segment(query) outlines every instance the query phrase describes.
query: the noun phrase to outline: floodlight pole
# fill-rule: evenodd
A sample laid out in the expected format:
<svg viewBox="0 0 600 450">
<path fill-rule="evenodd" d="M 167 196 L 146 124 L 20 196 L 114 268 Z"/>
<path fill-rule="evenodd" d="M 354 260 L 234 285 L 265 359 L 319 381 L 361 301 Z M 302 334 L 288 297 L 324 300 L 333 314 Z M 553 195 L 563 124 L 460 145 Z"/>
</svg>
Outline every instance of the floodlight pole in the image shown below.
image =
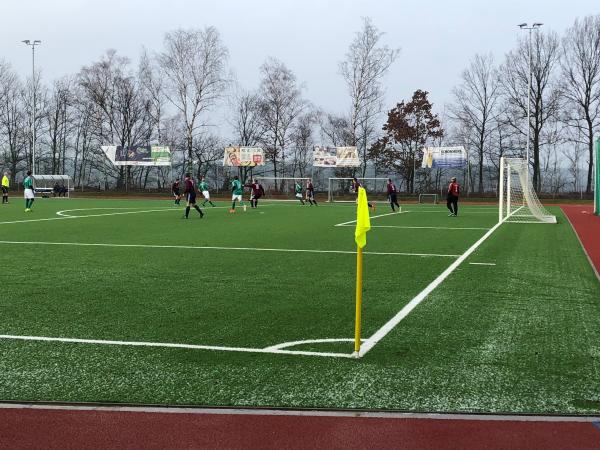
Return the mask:
<svg viewBox="0 0 600 450">
<path fill-rule="evenodd" d="M 528 74 L 527 97 L 527 131 L 526 154 L 527 169 L 526 174 L 526 178 L 527 186 L 529 183 L 530 148 L 530 125 L 531 127 L 530 118 L 531 90 L 532 78 L 532 30 L 537 29 L 543 25 L 542 23 L 535 23 L 530 27 L 526 22 L 518 25 L 521 30 L 528 30 Z"/>
<path fill-rule="evenodd" d="M 35 119 L 36 121 L 36 97 L 35 74 L 35 46 L 41 44 L 41 40 L 23 40 L 22 42 L 27 45 L 31 47 L 32 51 L 32 114 L 31 123 L 32 145 L 32 165 L 31 170 L 33 175 L 35 175 L 35 160 L 36 138 Z"/>
</svg>

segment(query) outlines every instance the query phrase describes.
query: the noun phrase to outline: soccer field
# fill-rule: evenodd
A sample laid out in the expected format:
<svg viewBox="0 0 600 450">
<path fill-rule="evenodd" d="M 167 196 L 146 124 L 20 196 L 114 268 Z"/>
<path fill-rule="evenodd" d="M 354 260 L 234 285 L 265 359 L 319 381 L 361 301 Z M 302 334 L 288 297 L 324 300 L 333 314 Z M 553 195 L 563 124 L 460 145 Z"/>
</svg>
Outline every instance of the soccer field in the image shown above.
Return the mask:
<svg viewBox="0 0 600 450">
<path fill-rule="evenodd" d="M 182 219 L 182 209 L 170 201 L 39 199 L 29 214 L 16 202 L 0 209 L 2 280 L 0 337 L 0 397 L 14 400 L 376 409 L 534 413 L 600 413 L 600 285 L 571 227 L 559 209 L 550 207 L 559 224 L 504 224 L 494 229 L 499 215 L 495 206 L 462 206 L 456 219 L 440 205 L 405 205 L 398 215 L 381 203 L 371 217 L 364 262 L 363 339 L 368 350 L 361 359 L 353 358 L 355 256 L 353 204 L 305 206 L 290 202 L 261 204 L 259 209 L 228 213 L 229 203 L 219 202 L 201 220 L 193 209 L 188 220 Z"/>
</svg>

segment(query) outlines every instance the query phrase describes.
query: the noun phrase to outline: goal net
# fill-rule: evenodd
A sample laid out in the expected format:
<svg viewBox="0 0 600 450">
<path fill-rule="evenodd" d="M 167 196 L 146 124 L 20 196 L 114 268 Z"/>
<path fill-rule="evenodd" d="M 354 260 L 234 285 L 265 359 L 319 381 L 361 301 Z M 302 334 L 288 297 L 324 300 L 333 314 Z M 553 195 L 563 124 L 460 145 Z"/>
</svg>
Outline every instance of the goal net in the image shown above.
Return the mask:
<svg viewBox="0 0 600 450">
<path fill-rule="evenodd" d="M 353 178 L 329 178 L 328 189 L 328 202 L 354 202 L 356 199 L 356 195 L 352 189 L 352 182 Z M 359 178 L 359 180 L 365 189 L 369 200 L 387 201 L 387 178 Z"/>
<path fill-rule="evenodd" d="M 550 214 L 541 204 L 534 189 L 530 178 L 528 174 L 528 166 L 525 159 L 515 158 L 508 158 L 502 157 L 500 162 L 499 207 L 499 221 L 509 222 L 530 223 L 556 223 L 556 217 Z"/>
<path fill-rule="evenodd" d="M 307 181 L 311 178 L 303 177 L 296 178 L 290 177 L 263 177 L 259 176 L 254 178 L 263 186 L 265 193 L 263 198 L 269 200 L 280 200 L 284 201 L 289 200 L 296 200 L 295 191 L 295 185 L 297 181 L 302 188 L 302 198 L 305 198 Z"/>
<path fill-rule="evenodd" d="M 438 202 L 438 194 L 419 194 L 418 203 L 430 203 L 437 204 Z"/>
</svg>

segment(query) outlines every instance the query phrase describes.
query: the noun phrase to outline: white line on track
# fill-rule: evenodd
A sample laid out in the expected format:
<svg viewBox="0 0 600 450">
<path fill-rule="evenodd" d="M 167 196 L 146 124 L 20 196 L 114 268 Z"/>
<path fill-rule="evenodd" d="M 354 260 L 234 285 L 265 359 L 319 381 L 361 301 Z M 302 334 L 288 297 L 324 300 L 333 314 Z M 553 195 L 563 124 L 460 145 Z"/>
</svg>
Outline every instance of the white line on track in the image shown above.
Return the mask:
<svg viewBox="0 0 600 450">
<path fill-rule="evenodd" d="M 391 331 L 417 306 L 435 289 L 490 236 L 503 222 L 499 222 L 492 228 L 466 251 L 423 290 L 416 296 L 393 317 L 369 338 L 363 344 L 360 351 L 360 356 L 364 356 L 369 351 L 382 339 Z"/>
<path fill-rule="evenodd" d="M 44 410 L 73 411 L 121 412 L 142 413 L 177 414 L 228 415 L 286 416 L 347 417 L 402 419 L 460 420 L 475 421 L 505 421 L 528 422 L 558 422 L 583 423 L 598 422 L 600 417 L 588 416 L 520 415 L 478 414 L 438 413 L 421 413 L 353 410 L 307 410 L 252 408 L 228 408 L 222 407 L 206 408 L 166 406 L 162 407 L 154 406 L 112 406 L 93 404 L 54 404 L 32 403 L 0 403 L 0 409 L 21 409 Z"/>
<path fill-rule="evenodd" d="M 356 251 L 333 250 L 303 249 L 265 248 L 232 247 L 202 246 L 166 245 L 138 244 L 123 244 L 99 243 L 62 242 L 28 241 L 0 241 L 0 244 L 31 245 L 81 246 L 98 247 L 131 248 L 175 249 L 210 250 L 248 251 L 277 252 L 315 253 L 334 254 L 356 254 Z M 364 254 L 371 255 L 411 256 L 424 257 L 441 257 L 456 258 L 461 255 L 447 254 L 413 253 L 400 252 L 364 252 Z"/>
<path fill-rule="evenodd" d="M 409 229 L 424 229 L 447 230 L 483 230 L 487 231 L 490 228 L 482 227 L 448 227 L 426 226 L 409 226 L 387 225 L 371 225 L 371 228 L 386 228 Z M 349 225 L 335 225 L 342 227 L 351 227 L 355 225 L 347 224 Z"/>
<path fill-rule="evenodd" d="M 313 356 L 335 357 L 340 358 L 351 358 L 354 356 L 349 353 L 319 352 L 301 351 L 280 349 L 276 346 L 264 348 L 252 348 L 238 347 L 216 346 L 187 344 L 173 343 L 147 342 L 110 340 L 68 338 L 37 336 L 5 335 L 0 335 L 0 339 L 11 340 L 54 342 L 105 345 L 136 347 L 148 347 L 169 348 L 222 351 L 250 353 L 277 354 Z"/>
</svg>

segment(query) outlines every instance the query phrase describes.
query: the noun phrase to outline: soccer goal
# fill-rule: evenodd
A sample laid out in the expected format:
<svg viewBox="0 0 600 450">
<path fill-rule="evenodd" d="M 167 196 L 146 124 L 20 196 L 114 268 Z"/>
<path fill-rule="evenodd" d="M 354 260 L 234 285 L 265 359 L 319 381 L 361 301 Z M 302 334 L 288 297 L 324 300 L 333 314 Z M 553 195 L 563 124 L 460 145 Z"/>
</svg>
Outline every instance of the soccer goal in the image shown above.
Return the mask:
<svg viewBox="0 0 600 450">
<path fill-rule="evenodd" d="M 534 189 L 530 178 L 528 174 L 528 165 L 526 159 L 516 158 L 508 158 L 502 157 L 500 163 L 499 202 L 499 222 L 506 222 L 533 223 L 556 223 L 556 217 L 550 214 L 541 204 Z"/>
<path fill-rule="evenodd" d="M 328 189 L 328 202 L 353 202 L 356 200 L 356 196 L 352 189 L 352 182 L 353 178 L 329 178 Z M 359 178 L 359 180 L 366 190 L 369 200 L 376 200 L 385 201 L 387 198 L 387 184 L 388 178 Z"/>
<path fill-rule="evenodd" d="M 438 194 L 419 194 L 418 203 L 430 203 L 437 204 L 438 202 Z"/>
<path fill-rule="evenodd" d="M 295 185 L 297 181 L 301 185 L 303 198 L 305 197 L 306 186 L 307 182 L 311 178 L 305 177 L 271 177 L 257 176 L 256 179 L 262 185 L 265 192 L 264 199 L 270 200 L 291 201 L 296 201 L 295 192 Z"/>
</svg>

